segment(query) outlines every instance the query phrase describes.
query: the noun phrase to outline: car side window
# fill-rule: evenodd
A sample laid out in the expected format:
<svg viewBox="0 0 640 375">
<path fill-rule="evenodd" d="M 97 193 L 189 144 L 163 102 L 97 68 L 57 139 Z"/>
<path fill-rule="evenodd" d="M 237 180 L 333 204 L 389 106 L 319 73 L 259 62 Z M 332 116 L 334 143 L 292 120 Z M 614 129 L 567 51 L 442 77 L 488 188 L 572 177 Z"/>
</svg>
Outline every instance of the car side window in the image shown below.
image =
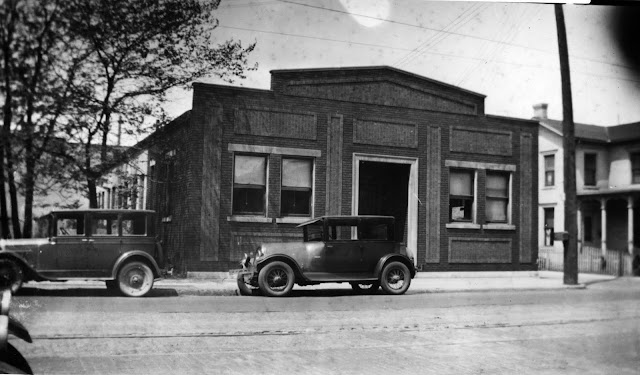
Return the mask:
<svg viewBox="0 0 640 375">
<path fill-rule="evenodd" d="M 123 236 L 134 235 L 146 235 L 146 216 L 132 215 L 123 216 L 121 223 Z"/>
<path fill-rule="evenodd" d="M 96 214 L 92 216 L 91 223 L 91 234 L 98 236 L 118 236 L 118 219 L 117 214 Z"/>
<path fill-rule="evenodd" d="M 80 236 L 84 235 L 84 217 L 81 215 L 61 215 L 57 217 L 56 224 L 56 234 L 59 236 Z"/>
<path fill-rule="evenodd" d="M 357 226 L 353 225 L 329 225 L 329 241 L 336 240 L 357 240 Z"/>
<path fill-rule="evenodd" d="M 375 224 L 361 225 L 358 229 L 358 238 L 362 240 L 389 240 L 389 226 L 385 223 L 380 224 Z"/>
</svg>

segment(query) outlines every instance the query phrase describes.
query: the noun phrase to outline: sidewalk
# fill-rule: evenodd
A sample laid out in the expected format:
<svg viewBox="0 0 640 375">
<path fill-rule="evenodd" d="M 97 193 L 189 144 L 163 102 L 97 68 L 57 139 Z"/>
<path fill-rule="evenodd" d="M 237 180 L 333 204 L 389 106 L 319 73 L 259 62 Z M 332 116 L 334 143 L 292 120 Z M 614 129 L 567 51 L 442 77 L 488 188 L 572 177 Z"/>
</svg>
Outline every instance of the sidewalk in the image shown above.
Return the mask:
<svg viewBox="0 0 640 375">
<path fill-rule="evenodd" d="M 413 280 L 407 294 L 455 292 L 498 291 L 515 290 L 582 289 L 593 283 L 601 282 L 615 279 L 615 276 L 591 274 L 578 274 L 579 285 L 563 285 L 563 272 L 541 271 L 525 271 L 523 272 L 419 272 Z M 238 295 L 235 278 L 226 273 L 213 273 L 209 274 L 200 274 L 185 279 L 171 278 L 155 281 L 154 289 L 173 289 L 179 295 L 224 296 L 231 296 Z M 79 289 L 99 289 L 106 288 L 103 281 L 80 281 L 73 280 L 63 283 L 43 282 L 26 284 L 24 288 L 35 288 L 51 290 L 72 288 Z M 348 283 L 329 283 L 312 286 L 302 287 L 295 285 L 293 291 L 326 290 L 343 291 L 352 290 Z"/>
</svg>

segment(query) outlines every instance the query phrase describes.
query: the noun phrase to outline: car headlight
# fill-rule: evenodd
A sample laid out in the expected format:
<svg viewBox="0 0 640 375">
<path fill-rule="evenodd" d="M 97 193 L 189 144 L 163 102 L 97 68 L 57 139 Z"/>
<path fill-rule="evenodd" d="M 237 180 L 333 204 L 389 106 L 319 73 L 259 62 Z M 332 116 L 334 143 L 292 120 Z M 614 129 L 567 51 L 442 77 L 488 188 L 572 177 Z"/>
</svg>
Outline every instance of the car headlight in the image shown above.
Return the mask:
<svg viewBox="0 0 640 375">
<path fill-rule="evenodd" d="M 256 259 L 262 258 L 264 256 L 264 252 L 262 251 L 261 247 L 258 247 L 256 251 Z"/>
</svg>

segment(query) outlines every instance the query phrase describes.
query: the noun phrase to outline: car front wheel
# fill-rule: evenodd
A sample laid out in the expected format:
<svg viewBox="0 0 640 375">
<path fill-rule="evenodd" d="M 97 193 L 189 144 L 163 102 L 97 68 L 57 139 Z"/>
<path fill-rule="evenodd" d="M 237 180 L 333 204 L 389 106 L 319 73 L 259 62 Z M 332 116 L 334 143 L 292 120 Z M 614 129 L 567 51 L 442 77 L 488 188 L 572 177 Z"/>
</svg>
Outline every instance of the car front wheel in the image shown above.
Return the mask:
<svg viewBox="0 0 640 375">
<path fill-rule="evenodd" d="M 411 275 L 407 266 L 400 262 L 391 262 L 384 267 L 381 277 L 381 286 L 385 293 L 398 295 L 406 292 L 410 286 L 411 280 Z"/>
<path fill-rule="evenodd" d="M 153 285 L 154 279 L 153 273 L 150 267 L 144 263 L 139 261 L 133 261 L 125 264 L 119 271 L 117 281 L 120 292 L 124 295 L 130 297 L 142 297 L 150 291 Z"/>
<path fill-rule="evenodd" d="M 279 297 L 288 295 L 293 287 L 295 280 L 295 276 L 291 267 L 287 264 L 283 262 L 275 261 L 264 266 L 259 273 L 258 278 L 259 286 L 264 295 L 272 297 Z"/>
</svg>

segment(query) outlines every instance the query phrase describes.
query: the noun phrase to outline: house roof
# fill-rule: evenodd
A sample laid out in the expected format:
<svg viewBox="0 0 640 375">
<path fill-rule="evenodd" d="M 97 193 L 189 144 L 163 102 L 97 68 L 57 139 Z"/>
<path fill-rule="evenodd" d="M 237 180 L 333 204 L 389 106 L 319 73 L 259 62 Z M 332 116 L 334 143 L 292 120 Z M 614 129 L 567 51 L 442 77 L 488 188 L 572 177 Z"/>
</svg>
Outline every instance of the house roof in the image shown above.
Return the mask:
<svg viewBox="0 0 640 375">
<path fill-rule="evenodd" d="M 379 65 L 377 66 L 359 66 L 312 68 L 290 69 L 276 69 L 270 70 L 270 74 L 289 73 L 320 72 L 353 71 L 389 71 L 394 72 L 416 79 L 426 82 L 428 82 L 452 89 L 482 98 L 486 98 L 486 95 L 465 89 L 457 86 L 432 79 L 387 65 Z"/>
<path fill-rule="evenodd" d="M 602 126 L 575 123 L 575 137 L 580 139 L 606 143 L 616 143 L 640 139 L 640 122 L 632 123 L 608 127 Z M 563 125 L 562 121 L 549 119 L 534 118 L 543 126 L 561 136 Z"/>
</svg>

